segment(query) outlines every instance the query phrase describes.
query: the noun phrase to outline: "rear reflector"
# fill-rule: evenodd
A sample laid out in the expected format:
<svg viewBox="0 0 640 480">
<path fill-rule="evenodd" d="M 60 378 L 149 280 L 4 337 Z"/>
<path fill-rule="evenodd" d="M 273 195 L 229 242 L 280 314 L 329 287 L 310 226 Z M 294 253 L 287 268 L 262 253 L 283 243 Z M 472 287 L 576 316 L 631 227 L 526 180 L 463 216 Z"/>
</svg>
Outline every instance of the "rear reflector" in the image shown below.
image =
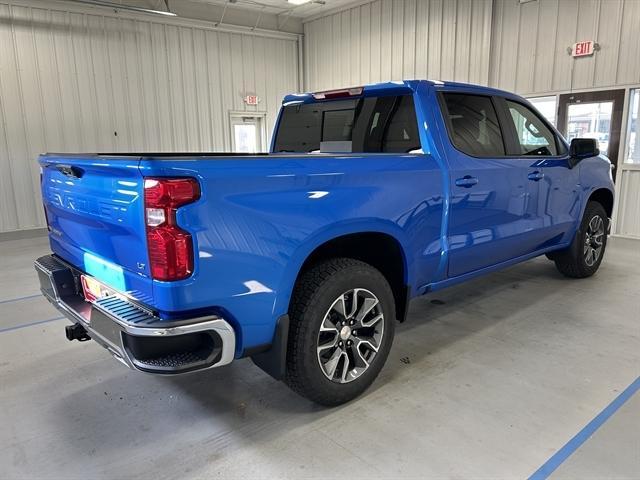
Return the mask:
<svg viewBox="0 0 640 480">
<path fill-rule="evenodd" d="M 147 235 L 147 243 L 151 275 L 155 280 L 170 281 L 183 279 L 192 274 L 194 266 L 193 242 L 190 234 L 179 227 L 176 220 L 176 212 L 179 207 L 196 201 L 200 196 L 199 182 L 192 178 L 145 178 L 145 211 Z"/>
<path fill-rule="evenodd" d="M 319 100 L 350 97 L 362 95 L 363 91 L 363 87 L 355 87 L 353 88 L 327 91 L 321 92 L 317 92 L 312 94 L 315 100 Z"/>
</svg>

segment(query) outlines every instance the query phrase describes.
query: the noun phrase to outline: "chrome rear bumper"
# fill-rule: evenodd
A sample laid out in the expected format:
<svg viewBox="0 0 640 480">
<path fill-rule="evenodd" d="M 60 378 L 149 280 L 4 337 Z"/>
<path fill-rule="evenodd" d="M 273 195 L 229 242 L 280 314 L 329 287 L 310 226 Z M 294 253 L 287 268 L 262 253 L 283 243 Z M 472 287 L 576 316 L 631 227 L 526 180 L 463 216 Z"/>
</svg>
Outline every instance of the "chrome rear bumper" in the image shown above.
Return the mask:
<svg viewBox="0 0 640 480">
<path fill-rule="evenodd" d="M 209 316 L 177 321 L 162 320 L 145 308 L 118 294 L 97 300 L 93 304 L 85 301 L 79 279 L 81 272 L 54 255 L 48 255 L 39 258 L 34 265 L 39 277 L 42 293 L 52 305 L 73 322 L 82 325 L 90 337 L 110 352 L 117 360 L 131 368 L 149 373 L 164 374 L 178 374 L 222 366 L 233 361 L 235 350 L 235 332 L 228 322 L 218 316 Z"/>
</svg>

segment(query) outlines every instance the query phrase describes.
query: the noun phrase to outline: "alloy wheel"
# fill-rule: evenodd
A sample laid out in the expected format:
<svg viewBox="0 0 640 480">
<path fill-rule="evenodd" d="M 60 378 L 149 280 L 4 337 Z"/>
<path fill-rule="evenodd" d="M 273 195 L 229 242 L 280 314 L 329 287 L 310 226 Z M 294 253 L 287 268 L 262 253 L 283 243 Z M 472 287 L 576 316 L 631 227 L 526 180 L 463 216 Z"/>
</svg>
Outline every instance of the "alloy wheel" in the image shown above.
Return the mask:
<svg viewBox="0 0 640 480">
<path fill-rule="evenodd" d="M 348 383 L 358 378 L 368 369 L 380 348 L 384 332 L 384 317 L 381 304 L 376 296 L 368 290 L 360 288 L 356 288 L 342 294 L 335 300 L 327 311 L 322 321 L 318 335 L 317 344 L 317 358 L 322 371 L 326 378 L 337 383 Z"/>
<path fill-rule="evenodd" d="M 585 262 L 589 267 L 593 266 L 599 259 L 603 251 L 605 230 L 604 221 L 600 215 L 596 215 L 591 218 L 588 224 L 585 234 L 583 253 Z"/>
</svg>

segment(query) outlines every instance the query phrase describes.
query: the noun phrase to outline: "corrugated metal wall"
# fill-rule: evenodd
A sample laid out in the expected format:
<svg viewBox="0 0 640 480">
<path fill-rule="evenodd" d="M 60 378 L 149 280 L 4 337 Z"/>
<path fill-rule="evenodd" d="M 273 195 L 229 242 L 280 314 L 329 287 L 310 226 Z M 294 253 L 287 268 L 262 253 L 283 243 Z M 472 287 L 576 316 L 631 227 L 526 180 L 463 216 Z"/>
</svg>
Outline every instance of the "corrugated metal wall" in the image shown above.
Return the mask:
<svg viewBox="0 0 640 480">
<path fill-rule="evenodd" d="M 640 238 L 640 170 L 624 169 L 620 171 L 618 178 L 618 186 L 619 192 L 617 200 L 618 204 L 623 208 L 618 208 L 618 214 L 615 229 L 616 233 L 622 235 Z"/>
<path fill-rule="evenodd" d="M 313 90 L 395 79 L 430 78 L 492 85 L 525 95 L 640 83 L 640 0 L 537 0 L 521 3 L 516 0 L 494 0 L 493 5 L 491 0 L 378 0 L 307 22 L 305 26 L 305 54 L 307 89 Z M 596 40 L 602 49 L 593 56 L 573 60 L 566 48 L 581 40 Z"/>
<path fill-rule="evenodd" d="M 41 151 L 230 150 L 229 110 L 253 110 L 267 112 L 266 130 L 270 134 L 282 95 L 299 89 L 296 37 L 261 36 L 218 31 L 195 22 L 191 25 L 158 18 L 109 14 L 109 10 L 62 10 L 45 2 L 0 0 L 0 219 L 0 232 L 43 226 L 35 158 Z M 527 95 L 640 83 L 640 0 L 540 0 L 524 3 L 512 0 L 376 0 L 305 23 L 305 75 L 308 91 L 402 78 L 438 78 L 493 85 Z M 621 175 L 620 204 L 631 205 L 619 212 L 618 231 L 640 233 L 640 222 L 635 212 L 640 188 L 639 172 L 628 170 Z M 573 60 L 565 50 L 577 40 L 597 39 L 602 49 L 592 57 Z M 248 93 L 256 93 L 263 99 L 258 107 L 246 107 L 241 98 Z"/>
<path fill-rule="evenodd" d="M 39 169 L 35 159 L 40 152 L 153 151 L 230 151 L 229 111 L 266 111 L 266 129 L 270 134 L 283 94 L 299 90 L 297 43 L 296 36 L 269 37 L 216 31 L 200 26 L 187 26 L 150 17 L 134 17 L 107 15 L 49 9 L 43 1 L 42 8 L 0 2 L 0 232 L 44 226 L 39 189 Z M 258 107 L 246 107 L 242 96 L 255 92 L 262 100 Z"/>
<path fill-rule="evenodd" d="M 527 95 L 541 93 L 640 83 L 640 0 L 542 0 L 520 3 L 514 0 L 495 0 L 491 62 L 490 85 Z M 600 45 L 601 50 L 591 57 L 571 58 L 566 49 L 581 40 L 596 40 Z"/>
<path fill-rule="evenodd" d="M 486 84 L 488 80 L 492 5 L 491 0 L 378 0 L 305 23 L 305 76 L 308 90 L 316 90 L 381 81 L 420 78 L 432 78 Z"/>
</svg>

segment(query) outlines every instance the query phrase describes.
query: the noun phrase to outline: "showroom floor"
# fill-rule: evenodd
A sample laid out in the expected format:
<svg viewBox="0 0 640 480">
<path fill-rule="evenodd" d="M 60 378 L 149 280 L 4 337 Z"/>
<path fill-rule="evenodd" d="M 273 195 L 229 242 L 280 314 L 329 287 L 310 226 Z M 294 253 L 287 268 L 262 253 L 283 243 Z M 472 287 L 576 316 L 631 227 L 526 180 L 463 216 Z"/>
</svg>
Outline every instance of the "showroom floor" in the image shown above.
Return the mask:
<svg viewBox="0 0 640 480">
<path fill-rule="evenodd" d="M 400 326 L 386 367 L 368 394 L 348 405 L 330 410 L 312 405 L 263 373 L 247 359 L 225 368 L 184 377 L 160 378 L 129 371 L 92 342 L 66 342 L 63 330 L 66 321 L 40 296 L 31 262 L 49 250 L 45 238 L 0 242 L 0 478 L 170 478 L 221 477 L 298 478 L 339 476 L 377 478 L 439 477 L 527 478 L 550 460 L 563 461 L 555 453 L 568 443 L 559 455 L 567 458 L 550 478 L 637 478 L 640 474 L 640 392 L 632 396 L 584 443 L 571 439 L 603 411 L 640 376 L 640 241 L 612 239 L 602 268 L 595 277 L 581 281 L 562 278 L 548 260 L 541 258 L 414 301 L 408 322 Z"/>
</svg>

